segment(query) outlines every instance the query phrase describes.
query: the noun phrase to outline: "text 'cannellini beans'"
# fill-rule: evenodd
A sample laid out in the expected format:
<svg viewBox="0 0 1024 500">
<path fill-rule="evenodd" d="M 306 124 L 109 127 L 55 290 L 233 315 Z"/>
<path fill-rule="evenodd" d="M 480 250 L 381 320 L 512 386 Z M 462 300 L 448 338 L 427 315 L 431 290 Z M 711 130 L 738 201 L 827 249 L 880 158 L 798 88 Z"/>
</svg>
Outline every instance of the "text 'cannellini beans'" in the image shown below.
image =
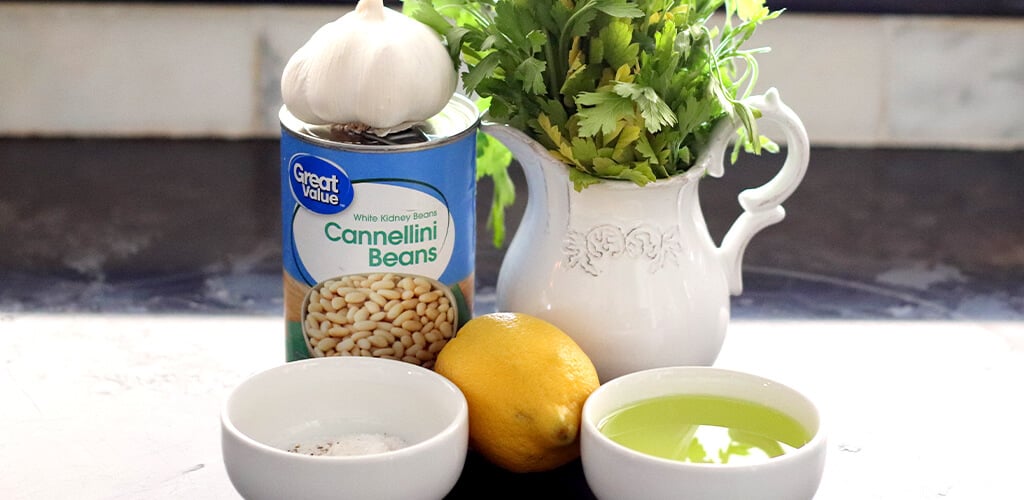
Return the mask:
<svg viewBox="0 0 1024 500">
<path fill-rule="evenodd" d="M 310 291 L 303 327 L 310 352 L 314 357 L 335 356 L 369 356 L 400 360 L 431 368 L 437 355 L 455 332 L 456 311 L 444 289 L 437 288 L 433 281 L 420 276 L 388 274 L 351 275 L 325 281 Z"/>
</svg>

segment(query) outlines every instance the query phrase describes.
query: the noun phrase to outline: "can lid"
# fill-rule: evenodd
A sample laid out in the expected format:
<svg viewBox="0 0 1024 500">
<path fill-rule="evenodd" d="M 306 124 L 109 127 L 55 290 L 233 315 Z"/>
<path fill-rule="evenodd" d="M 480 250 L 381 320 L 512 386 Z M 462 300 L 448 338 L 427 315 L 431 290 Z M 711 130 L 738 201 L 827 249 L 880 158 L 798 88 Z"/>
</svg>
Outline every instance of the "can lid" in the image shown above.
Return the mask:
<svg viewBox="0 0 1024 500">
<path fill-rule="evenodd" d="M 295 117 L 284 104 L 280 109 L 279 116 L 283 131 L 297 136 L 304 140 L 316 143 L 323 146 L 351 150 L 374 152 L 388 152 L 421 149 L 425 147 L 432 147 L 457 140 L 476 129 L 480 120 L 480 113 L 473 102 L 464 95 L 456 93 L 441 111 L 421 124 L 413 127 L 412 131 L 393 141 L 367 142 L 348 141 L 338 135 L 331 125 L 317 125 L 309 124 Z"/>
</svg>

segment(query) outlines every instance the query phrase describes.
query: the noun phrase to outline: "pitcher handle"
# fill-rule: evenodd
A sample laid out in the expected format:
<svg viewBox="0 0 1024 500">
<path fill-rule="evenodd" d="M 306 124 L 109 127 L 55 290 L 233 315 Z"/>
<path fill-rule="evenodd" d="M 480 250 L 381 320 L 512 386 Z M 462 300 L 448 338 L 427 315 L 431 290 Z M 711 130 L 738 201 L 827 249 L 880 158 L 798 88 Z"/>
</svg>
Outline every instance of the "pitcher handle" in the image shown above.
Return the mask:
<svg viewBox="0 0 1024 500">
<path fill-rule="evenodd" d="M 727 231 L 719 248 L 719 259 L 725 271 L 731 295 L 742 294 L 742 260 L 746 247 L 754 235 L 764 228 L 781 221 L 785 216 L 785 210 L 781 205 L 794 191 L 803 179 L 809 160 L 809 143 L 806 131 L 800 119 L 781 99 L 776 89 L 771 88 L 765 94 L 748 98 L 746 102 L 761 112 L 761 119 L 779 124 L 783 129 L 786 140 L 786 158 L 778 173 L 769 181 L 760 187 L 744 190 L 738 196 L 738 201 L 744 211 Z M 719 178 L 724 171 L 725 150 L 737 126 L 735 122 L 723 121 L 713 131 L 709 145 L 706 167 L 709 174 Z"/>
</svg>

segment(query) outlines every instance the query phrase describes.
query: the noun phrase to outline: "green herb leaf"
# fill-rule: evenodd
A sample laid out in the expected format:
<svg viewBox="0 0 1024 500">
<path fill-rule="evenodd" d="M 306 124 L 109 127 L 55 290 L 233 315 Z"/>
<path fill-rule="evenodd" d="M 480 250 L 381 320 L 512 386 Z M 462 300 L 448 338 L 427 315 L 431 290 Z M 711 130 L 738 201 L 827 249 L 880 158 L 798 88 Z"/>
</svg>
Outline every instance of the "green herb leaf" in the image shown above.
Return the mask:
<svg viewBox="0 0 1024 500">
<path fill-rule="evenodd" d="M 403 0 L 403 13 L 408 16 L 412 17 L 431 28 L 437 32 L 443 34 L 451 27 L 451 23 L 435 9 L 430 0 Z"/>
<path fill-rule="evenodd" d="M 737 6 L 737 14 L 740 19 L 744 21 L 757 21 L 764 18 L 769 15 L 769 10 L 764 4 L 764 0 L 736 0 Z"/>
<path fill-rule="evenodd" d="M 658 132 L 663 127 L 676 124 L 676 118 L 672 110 L 659 96 L 653 88 L 631 83 L 619 82 L 614 85 L 613 91 L 620 96 L 631 99 L 637 105 L 645 122 L 648 131 L 652 133 Z"/>
<path fill-rule="evenodd" d="M 543 95 L 547 93 L 543 77 L 543 73 L 546 67 L 546 63 L 535 58 L 531 57 L 524 60 L 516 69 L 517 78 L 523 82 L 524 90 L 528 93 L 538 95 Z"/>
<path fill-rule="evenodd" d="M 491 76 L 494 71 L 501 62 L 501 53 L 493 52 L 486 56 L 475 65 L 468 70 L 463 76 L 463 85 L 468 92 L 473 92 L 480 84 L 485 79 Z"/>
<path fill-rule="evenodd" d="M 573 183 L 575 191 L 579 192 L 591 185 L 599 183 L 603 180 L 590 174 L 577 169 L 570 169 L 569 174 L 569 180 Z"/>
<path fill-rule="evenodd" d="M 492 201 L 488 218 L 487 225 L 492 231 L 492 242 L 495 247 L 503 246 L 505 238 L 505 213 L 507 208 L 515 203 L 515 186 L 508 172 L 508 168 L 513 159 L 512 153 L 499 141 L 486 133 L 480 132 L 477 134 L 476 155 L 476 177 L 478 181 L 485 178 L 491 179 L 493 186 Z M 481 98 L 476 101 L 478 109 L 482 112 L 488 110 L 492 104 L 492 98 Z"/>
<path fill-rule="evenodd" d="M 515 202 L 515 186 L 508 172 L 508 167 L 512 160 L 512 154 L 508 149 L 490 135 L 480 132 L 477 137 L 477 179 L 490 178 L 493 183 L 493 195 L 487 224 L 493 234 L 492 242 L 495 247 L 500 247 L 504 244 L 505 236 L 505 225 L 504 220 L 506 209 Z"/>
<path fill-rule="evenodd" d="M 580 108 L 577 113 L 580 117 L 579 126 L 579 136 L 582 137 L 612 133 L 616 128 L 620 119 L 630 115 L 634 112 L 632 100 L 609 91 L 583 93 L 576 97 L 576 104 L 590 107 Z"/>
<path fill-rule="evenodd" d="M 633 28 L 627 20 L 615 20 L 600 30 L 599 36 L 603 46 L 603 58 L 610 68 L 618 68 L 625 65 L 632 65 L 636 64 L 639 51 L 639 44 L 632 42 Z"/>
<path fill-rule="evenodd" d="M 644 12 L 634 4 L 627 3 L 627 0 L 593 0 L 594 8 L 612 17 L 633 18 L 643 16 Z"/>
<path fill-rule="evenodd" d="M 604 178 L 625 180 L 641 185 L 685 172 L 692 166 L 716 123 L 723 119 L 733 120 L 738 129 L 733 153 L 771 151 L 778 147 L 757 132 L 757 112 L 743 101 L 752 91 L 759 75 L 756 57 L 767 49 L 744 47 L 758 26 L 780 15 L 781 11 L 770 11 L 762 0 L 407 0 L 405 12 L 437 31 L 447 42 L 450 54 L 466 67 L 462 87 L 469 93 L 491 98 L 488 119 L 519 128 L 548 148 L 553 156 L 566 164 L 575 188 L 580 190 Z M 509 178 L 501 170 L 506 157 L 491 150 L 495 145 L 481 139 L 482 172 L 497 183 L 492 211 L 507 205 L 509 192 L 499 202 L 497 186 Z M 488 220 L 497 225 L 504 220 L 493 212 Z M 721 8 L 725 15 L 711 17 Z"/>
</svg>

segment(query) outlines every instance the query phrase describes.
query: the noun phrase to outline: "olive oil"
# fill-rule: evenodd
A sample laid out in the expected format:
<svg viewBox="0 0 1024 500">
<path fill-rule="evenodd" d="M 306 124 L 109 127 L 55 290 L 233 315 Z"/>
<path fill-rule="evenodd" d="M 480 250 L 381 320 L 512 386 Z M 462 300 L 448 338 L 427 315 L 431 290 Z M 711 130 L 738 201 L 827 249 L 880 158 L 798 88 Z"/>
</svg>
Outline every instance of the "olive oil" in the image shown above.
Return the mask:
<svg viewBox="0 0 1024 500">
<path fill-rule="evenodd" d="M 747 464 L 761 462 L 791 452 L 807 443 L 811 436 L 807 429 L 791 417 L 779 411 L 760 404 L 742 400 L 708 395 L 674 395 L 644 400 L 617 410 L 601 421 L 598 427 L 600 432 L 619 444 L 643 453 L 663 458 L 694 463 L 729 464 Z"/>
</svg>

